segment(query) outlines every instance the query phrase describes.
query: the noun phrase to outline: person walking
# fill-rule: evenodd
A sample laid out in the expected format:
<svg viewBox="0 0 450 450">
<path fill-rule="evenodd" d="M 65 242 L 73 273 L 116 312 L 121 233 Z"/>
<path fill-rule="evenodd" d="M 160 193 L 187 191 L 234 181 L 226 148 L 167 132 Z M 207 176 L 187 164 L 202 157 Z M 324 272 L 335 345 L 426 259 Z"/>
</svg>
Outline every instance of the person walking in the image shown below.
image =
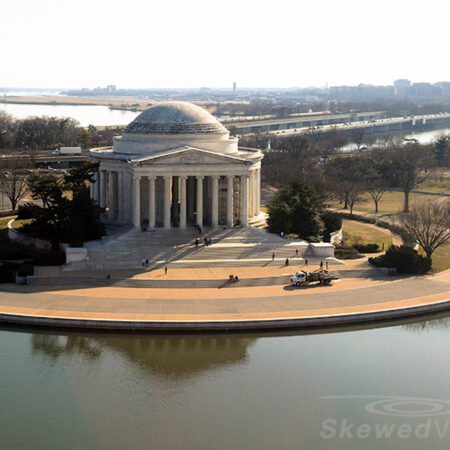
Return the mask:
<svg viewBox="0 0 450 450">
<path fill-rule="evenodd" d="M 305 259 L 305 264 L 307 268 L 308 266 L 308 259 Z"/>
<path fill-rule="evenodd" d="M 195 241 L 195 247 L 197 250 L 199 243 L 198 239 L 197 238 Z"/>
<path fill-rule="evenodd" d="M 328 260 L 326 263 L 326 269 L 328 272 Z"/>
<path fill-rule="evenodd" d="M 142 259 L 142 267 L 145 268 L 146 260 L 144 259 Z"/>
<path fill-rule="evenodd" d="M 286 258 L 285 262 L 285 266 L 289 266 L 289 258 Z"/>
<path fill-rule="evenodd" d="M 298 249 L 296 249 L 296 257 L 298 257 Z"/>
<path fill-rule="evenodd" d="M 165 271 L 165 275 L 167 275 L 168 271 L 168 268 L 166 264 L 164 271 Z"/>
<path fill-rule="evenodd" d="M 320 270 L 323 270 L 323 261 L 321 261 L 320 264 Z"/>
<path fill-rule="evenodd" d="M 275 254 L 273 251 L 272 256 L 272 260 L 273 262 L 275 258 Z"/>
</svg>

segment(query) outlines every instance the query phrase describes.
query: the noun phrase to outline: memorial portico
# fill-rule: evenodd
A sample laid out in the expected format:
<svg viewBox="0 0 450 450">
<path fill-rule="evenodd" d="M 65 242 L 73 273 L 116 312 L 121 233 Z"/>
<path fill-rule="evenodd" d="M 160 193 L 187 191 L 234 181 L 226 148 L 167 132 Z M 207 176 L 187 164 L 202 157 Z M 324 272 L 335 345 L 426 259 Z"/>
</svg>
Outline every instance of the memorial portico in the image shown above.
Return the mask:
<svg viewBox="0 0 450 450">
<path fill-rule="evenodd" d="M 122 136 L 114 138 L 114 148 L 91 149 L 90 156 L 101 163 L 91 190 L 91 196 L 106 212 L 105 220 L 122 223 L 130 222 L 136 227 L 184 228 L 195 224 L 201 227 L 248 225 L 248 219 L 260 213 L 260 173 L 262 154 L 259 150 L 238 148 L 238 138 L 230 137 L 228 132 L 211 114 L 199 107 L 185 102 L 164 102 L 140 114 L 124 131 Z"/>
</svg>

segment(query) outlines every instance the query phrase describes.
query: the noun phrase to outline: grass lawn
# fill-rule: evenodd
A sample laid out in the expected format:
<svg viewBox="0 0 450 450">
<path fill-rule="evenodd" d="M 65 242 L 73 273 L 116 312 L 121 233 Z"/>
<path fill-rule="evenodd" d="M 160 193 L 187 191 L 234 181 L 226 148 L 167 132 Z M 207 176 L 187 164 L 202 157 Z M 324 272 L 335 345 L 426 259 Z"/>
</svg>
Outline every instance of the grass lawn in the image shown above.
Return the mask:
<svg viewBox="0 0 450 450">
<path fill-rule="evenodd" d="M 386 229 L 380 228 L 370 224 L 361 223 L 361 222 L 344 219 L 343 223 L 344 241 L 346 245 L 352 245 L 358 241 L 362 244 L 373 243 L 377 243 L 380 249 L 384 247 L 386 249 L 392 244 L 392 237 L 390 231 Z"/>
<path fill-rule="evenodd" d="M 435 252 L 432 257 L 432 271 L 436 273 L 436 272 L 440 272 L 446 270 L 450 268 L 450 241 L 447 244 L 438 248 Z"/>
<path fill-rule="evenodd" d="M 379 203 L 379 214 L 383 215 L 386 214 L 393 214 L 400 213 L 403 208 L 404 196 L 402 192 L 387 191 L 383 196 Z M 363 212 L 374 213 L 375 210 L 374 203 L 369 194 L 365 193 L 362 197 L 362 201 L 357 203 L 354 207 L 354 210 Z M 421 194 L 410 194 L 410 207 L 419 199 L 428 199 L 437 200 L 436 196 L 425 195 Z M 328 201 L 329 207 L 340 209 L 344 206 L 336 199 L 329 202 Z M 342 210 L 346 212 L 350 210 Z"/>
<path fill-rule="evenodd" d="M 416 190 L 419 190 L 432 192 L 445 193 L 450 194 L 450 171 L 448 170 L 438 169 L 433 172 L 430 177 L 417 187 Z"/>
<path fill-rule="evenodd" d="M 15 220 L 12 225 L 14 229 L 19 229 L 22 225 L 30 223 L 35 219 L 26 219 L 22 220 Z M 8 229 L 7 228 L 8 222 L 10 221 L 12 217 L 9 217 L 5 218 L 0 218 L 0 230 Z"/>
</svg>

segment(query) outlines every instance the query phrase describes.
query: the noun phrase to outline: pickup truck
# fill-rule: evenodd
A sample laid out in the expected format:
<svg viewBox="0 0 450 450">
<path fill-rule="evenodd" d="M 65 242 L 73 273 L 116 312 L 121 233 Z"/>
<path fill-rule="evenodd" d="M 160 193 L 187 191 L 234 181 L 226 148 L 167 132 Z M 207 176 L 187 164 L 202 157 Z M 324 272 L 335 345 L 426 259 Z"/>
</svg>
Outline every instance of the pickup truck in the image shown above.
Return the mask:
<svg viewBox="0 0 450 450">
<path fill-rule="evenodd" d="M 291 284 L 295 286 L 299 286 L 306 285 L 317 282 L 321 284 L 331 284 L 331 282 L 340 278 L 336 272 L 332 272 L 325 270 L 318 270 L 308 273 L 304 271 L 298 271 L 295 275 L 291 277 Z"/>
</svg>

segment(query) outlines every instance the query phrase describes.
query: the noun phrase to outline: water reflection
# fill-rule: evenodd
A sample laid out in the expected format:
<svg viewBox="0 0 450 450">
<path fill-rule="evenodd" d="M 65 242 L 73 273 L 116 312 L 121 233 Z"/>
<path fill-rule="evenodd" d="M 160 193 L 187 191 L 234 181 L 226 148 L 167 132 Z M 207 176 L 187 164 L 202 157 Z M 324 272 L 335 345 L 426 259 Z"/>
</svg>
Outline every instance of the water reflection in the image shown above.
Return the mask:
<svg viewBox="0 0 450 450">
<path fill-rule="evenodd" d="M 68 336 L 45 334 L 33 334 L 31 337 L 31 348 L 33 354 L 42 354 L 54 360 L 63 355 L 72 355 L 79 354 L 91 360 L 98 358 L 101 354 L 101 350 L 96 342 L 91 338 L 80 336 Z"/>
<path fill-rule="evenodd" d="M 244 365 L 248 362 L 250 349 L 260 338 L 343 333 L 389 327 L 399 327 L 405 330 L 420 333 L 435 330 L 450 329 L 450 316 L 440 313 L 425 319 L 419 317 L 401 321 L 394 321 L 375 324 L 361 324 L 354 326 L 253 334 L 201 335 L 162 335 L 90 334 L 60 334 L 42 331 L 30 335 L 33 354 L 41 354 L 53 360 L 66 356 L 80 355 L 90 362 L 98 359 L 105 353 L 113 353 L 124 358 L 129 362 L 156 376 L 163 378 L 189 378 L 219 368 L 230 366 Z"/>
<path fill-rule="evenodd" d="M 32 350 L 34 354 L 40 353 L 54 360 L 64 355 L 81 355 L 89 360 L 94 360 L 98 358 L 105 352 L 113 351 L 126 358 L 131 362 L 149 371 L 155 375 L 161 375 L 165 378 L 170 377 L 190 377 L 220 367 L 230 365 L 245 364 L 248 359 L 248 349 L 257 339 L 253 337 L 219 336 L 154 336 L 137 337 L 121 335 L 115 336 L 87 336 L 40 334 L 32 334 L 31 338 Z"/>
<path fill-rule="evenodd" d="M 437 319 L 429 320 L 425 320 L 416 322 L 408 323 L 403 325 L 403 328 L 410 331 L 420 332 L 438 330 L 445 330 L 450 328 L 450 317 L 444 317 Z"/>
</svg>

